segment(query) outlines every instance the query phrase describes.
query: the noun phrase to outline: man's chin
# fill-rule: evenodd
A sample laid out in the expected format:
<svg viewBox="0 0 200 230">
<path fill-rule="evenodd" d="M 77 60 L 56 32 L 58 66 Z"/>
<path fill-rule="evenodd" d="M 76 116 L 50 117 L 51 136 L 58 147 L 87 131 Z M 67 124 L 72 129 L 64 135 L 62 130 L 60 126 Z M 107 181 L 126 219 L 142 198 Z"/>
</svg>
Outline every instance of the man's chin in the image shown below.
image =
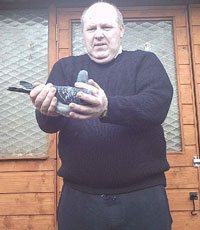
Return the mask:
<svg viewBox="0 0 200 230">
<path fill-rule="evenodd" d="M 95 56 L 89 55 L 92 60 L 97 63 L 102 63 L 103 64 L 109 62 L 113 59 L 113 57 L 108 55 L 109 56 L 98 55 L 100 56 Z"/>
</svg>

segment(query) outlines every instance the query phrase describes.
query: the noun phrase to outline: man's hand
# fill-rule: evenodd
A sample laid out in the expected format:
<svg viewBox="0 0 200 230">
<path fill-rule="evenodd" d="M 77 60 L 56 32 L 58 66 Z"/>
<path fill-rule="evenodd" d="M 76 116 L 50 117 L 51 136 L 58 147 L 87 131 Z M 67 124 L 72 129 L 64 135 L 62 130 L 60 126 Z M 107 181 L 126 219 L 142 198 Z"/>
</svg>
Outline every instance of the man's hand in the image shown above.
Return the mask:
<svg viewBox="0 0 200 230">
<path fill-rule="evenodd" d="M 94 81 L 90 79 L 87 84 L 79 82 L 75 82 L 75 87 L 87 89 L 91 92 L 92 95 L 87 94 L 82 92 L 78 92 L 77 97 L 83 100 L 89 104 L 90 105 L 79 105 L 74 103 L 70 103 L 69 106 L 72 111 L 72 112 L 69 113 L 69 117 L 77 119 L 84 119 L 99 118 L 104 111 L 107 110 L 108 102 L 106 95 L 102 88 Z"/>
<path fill-rule="evenodd" d="M 51 83 L 48 83 L 47 85 L 36 83 L 34 84 L 34 88 L 30 93 L 30 97 L 32 102 L 36 108 L 38 110 L 43 114 L 49 116 L 59 116 L 59 114 L 55 112 L 56 107 L 57 103 L 57 99 L 55 96 L 56 90 Z"/>
</svg>

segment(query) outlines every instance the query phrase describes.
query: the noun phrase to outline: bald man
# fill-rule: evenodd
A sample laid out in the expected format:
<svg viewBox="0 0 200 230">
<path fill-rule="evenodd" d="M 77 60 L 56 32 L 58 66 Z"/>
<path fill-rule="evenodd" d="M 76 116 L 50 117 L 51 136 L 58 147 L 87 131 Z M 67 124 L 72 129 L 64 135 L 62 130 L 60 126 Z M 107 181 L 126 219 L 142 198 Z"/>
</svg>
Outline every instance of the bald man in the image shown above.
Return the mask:
<svg viewBox="0 0 200 230">
<path fill-rule="evenodd" d="M 121 41 L 125 30 L 122 15 L 116 7 L 103 1 L 94 4 L 84 11 L 81 18 L 82 28 L 87 54 L 64 58 L 56 62 L 50 74 L 47 84 L 37 84 L 30 94 L 31 99 L 36 108 L 36 116 L 39 127 L 47 133 L 54 133 L 59 132 L 59 142 L 58 147 L 62 165 L 57 174 L 63 178 L 64 183 L 58 209 L 58 230 L 170 230 L 172 221 L 165 189 L 166 184 L 165 173 L 170 167 L 166 159 L 166 146 L 163 129 L 161 125 L 167 115 L 172 97 L 172 86 L 162 64 L 153 53 L 139 50 L 135 51 L 126 51 L 121 48 Z M 65 117 L 56 111 L 57 100 L 55 96 L 56 88 L 52 85 L 62 85 L 73 86 L 89 90 L 91 94 L 80 92 L 76 96 L 86 103 L 82 104 L 69 103 L 70 113 Z M 77 76 L 80 70 L 87 70 L 89 78 L 88 83 L 76 82 Z"/>
</svg>

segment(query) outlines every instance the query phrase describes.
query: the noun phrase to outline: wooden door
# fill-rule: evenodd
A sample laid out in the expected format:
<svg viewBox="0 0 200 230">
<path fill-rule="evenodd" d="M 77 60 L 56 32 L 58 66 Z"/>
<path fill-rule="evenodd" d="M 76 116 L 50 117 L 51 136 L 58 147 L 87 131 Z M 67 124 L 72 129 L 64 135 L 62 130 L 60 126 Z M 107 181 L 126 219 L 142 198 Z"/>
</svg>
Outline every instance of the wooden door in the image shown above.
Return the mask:
<svg viewBox="0 0 200 230">
<path fill-rule="evenodd" d="M 199 106 L 199 92 L 200 48 L 200 31 L 199 8 L 190 8 L 192 18 L 189 25 L 189 20 L 186 6 L 168 6 L 166 7 L 147 7 L 121 8 L 127 27 L 128 32 L 130 35 L 126 37 L 123 47 L 132 40 L 134 40 L 136 27 L 141 26 L 138 30 L 138 42 L 144 32 L 143 39 L 149 35 L 146 29 L 150 24 L 152 32 L 155 29 L 159 35 L 156 39 L 142 44 L 138 43 L 139 48 L 158 52 L 158 55 L 166 68 L 174 87 L 175 92 L 173 102 L 167 120 L 163 125 L 165 129 L 168 149 L 167 155 L 171 168 L 166 174 L 167 178 L 167 190 L 173 221 L 173 230 L 200 230 L 199 200 L 195 200 L 196 215 L 190 215 L 193 208 L 193 203 L 189 197 L 190 192 L 196 192 L 199 197 L 199 170 L 193 166 L 193 156 L 199 156 L 199 147 L 198 143 L 199 135 L 197 113 Z M 80 9 L 57 9 L 57 59 L 71 55 L 76 55 L 84 51 L 81 36 L 79 20 L 82 10 Z M 188 26 L 192 26 L 192 36 L 194 45 L 191 50 L 190 30 Z M 62 181 L 58 178 L 58 198 L 62 185 Z M 194 79 L 193 70 L 198 73 Z M 161 44 L 165 47 L 160 48 L 158 44 Z M 164 42 L 166 35 L 168 40 Z M 168 41 L 172 44 L 169 47 Z M 129 36 L 134 37 L 131 40 Z M 192 68 L 195 63 L 195 69 Z M 58 161 L 58 168 L 60 163 Z"/>
</svg>

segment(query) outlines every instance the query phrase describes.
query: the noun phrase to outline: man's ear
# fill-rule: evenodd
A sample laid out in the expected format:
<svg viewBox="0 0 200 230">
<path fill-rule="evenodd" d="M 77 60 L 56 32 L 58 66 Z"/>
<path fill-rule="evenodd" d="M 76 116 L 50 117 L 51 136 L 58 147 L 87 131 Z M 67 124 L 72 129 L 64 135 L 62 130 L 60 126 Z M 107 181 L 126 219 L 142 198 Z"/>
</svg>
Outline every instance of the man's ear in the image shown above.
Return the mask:
<svg viewBox="0 0 200 230">
<path fill-rule="evenodd" d="M 120 37 L 121 39 L 124 35 L 125 31 L 125 25 L 123 23 L 120 27 Z"/>
</svg>

